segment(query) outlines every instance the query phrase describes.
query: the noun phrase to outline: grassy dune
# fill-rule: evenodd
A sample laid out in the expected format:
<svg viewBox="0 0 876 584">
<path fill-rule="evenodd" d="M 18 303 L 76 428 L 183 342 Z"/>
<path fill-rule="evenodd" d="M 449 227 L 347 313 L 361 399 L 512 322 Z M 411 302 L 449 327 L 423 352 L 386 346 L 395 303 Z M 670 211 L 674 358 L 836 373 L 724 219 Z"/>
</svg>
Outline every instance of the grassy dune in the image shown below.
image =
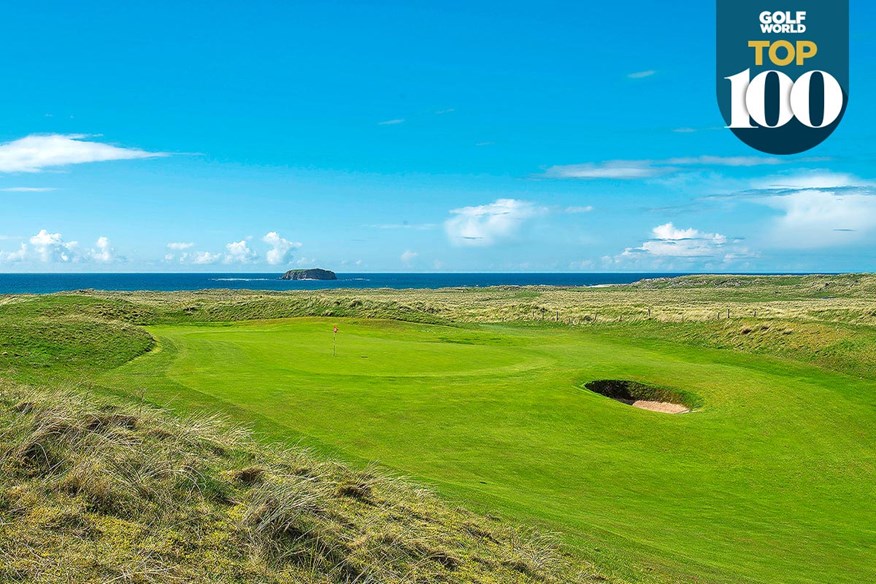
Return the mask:
<svg viewBox="0 0 876 584">
<path fill-rule="evenodd" d="M 604 575 L 621 581 L 786 582 L 858 582 L 875 580 L 876 512 L 871 502 L 876 471 L 876 328 L 876 278 L 869 276 L 792 278 L 687 278 L 600 289 L 519 288 L 301 293 L 85 294 L 0 299 L 0 371 L 9 379 L 49 387 L 76 382 L 91 391 L 124 396 L 175 410 L 182 415 L 218 411 L 254 427 L 262 443 L 302 444 L 360 469 L 373 460 L 473 509 L 560 533 L 577 557 L 597 564 Z M 691 414 L 676 416 L 638 410 L 581 389 L 593 379 L 629 379 L 685 392 L 699 407 Z M 340 325 L 336 356 L 332 355 L 331 326 Z"/>
<path fill-rule="evenodd" d="M 432 494 L 371 469 L 355 470 L 317 458 L 300 448 L 281 450 L 254 443 L 248 436 L 213 418 L 191 417 L 174 419 L 144 405 L 128 405 L 74 393 L 2 386 L 0 396 L 0 582 L 294 582 L 311 583 L 356 582 L 590 582 L 592 574 L 576 566 L 547 539 L 446 505 Z"/>
</svg>

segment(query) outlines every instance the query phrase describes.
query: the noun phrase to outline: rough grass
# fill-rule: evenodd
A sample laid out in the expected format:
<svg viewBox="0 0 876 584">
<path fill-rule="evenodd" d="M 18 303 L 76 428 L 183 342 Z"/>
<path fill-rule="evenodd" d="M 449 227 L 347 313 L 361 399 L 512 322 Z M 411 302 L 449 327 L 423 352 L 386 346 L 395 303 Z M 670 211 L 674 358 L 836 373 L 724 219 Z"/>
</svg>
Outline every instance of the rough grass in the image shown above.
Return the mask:
<svg viewBox="0 0 876 584">
<path fill-rule="evenodd" d="M 174 418 L 144 406 L 122 404 L 73 392 L 38 390 L 4 385 L 0 393 L 0 581 L 6 582 L 456 582 L 583 582 L 601 578 L 563 554 L 551 539 L 454 508 L 424 490 L 371 468 L 359 471 L 314 457 L 303 449 L 276 450 L 254 442 L 245 434 L 214 418 Z"/>
</svg>

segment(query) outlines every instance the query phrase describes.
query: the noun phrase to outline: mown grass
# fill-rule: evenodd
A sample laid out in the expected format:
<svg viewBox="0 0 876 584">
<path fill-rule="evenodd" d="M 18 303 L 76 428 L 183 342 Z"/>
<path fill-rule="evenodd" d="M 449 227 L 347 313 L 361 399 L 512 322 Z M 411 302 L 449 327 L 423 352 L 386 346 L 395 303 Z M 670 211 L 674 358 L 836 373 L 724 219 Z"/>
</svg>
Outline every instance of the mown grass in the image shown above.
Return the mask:
<svg viewBox="0 0 876 584">
<path fill-rule="evenodd" d="M 519 288 L 293 293 L 100 293 L 5 299 L 0 306 L 0 326 L 23 327 L 5 341 L 9 354 L 0 368 L 9 377 L 50 386 L 83 379 L 91 391 L 113 392 L 169 407 L 182 414 L 219 411 L 255 427 L 262 442 L 303 443 L 359 468 L 374 460 L 474 509 L 559 532 L 580 556 L 599 565 L 603 574 L 632 581 L 777 582 L 857 582 L 873 580 L 876 513 L 870 501 L 876 469 L 875 337 L 876 278 L 869 276 L 688 278 L 601 289 Z M 580 389 L 593 379 L 627 379 L 689 392 L 703 401 L 698 412 L 683 417 L 641 412 Z M 57 351 L 45 339 L 77 337 L 63 326 L 82 331 L 66 359 L 43 359 Z M 96 324 L 119 340 L 91 347 L 86 327 Z M 341 324 L 338 357 L 330 357 L 332 325 Z M 144 326 L 159 342 L 154 348 Z"/>
</svg>

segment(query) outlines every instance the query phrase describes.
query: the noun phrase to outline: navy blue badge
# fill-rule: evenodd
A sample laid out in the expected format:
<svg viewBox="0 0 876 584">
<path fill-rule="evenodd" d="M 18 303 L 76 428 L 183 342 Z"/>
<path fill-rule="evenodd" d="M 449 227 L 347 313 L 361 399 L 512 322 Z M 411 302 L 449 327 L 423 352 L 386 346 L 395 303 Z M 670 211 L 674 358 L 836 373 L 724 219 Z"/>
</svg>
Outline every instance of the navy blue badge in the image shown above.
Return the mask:
<svg viewBox="0 0 876 584">
<path fill-rule="evenodd" d="M 753 148 L 773 155 L 787 155 L 801 153 L 817 146 L 831 135 L 843 118 L 849 99 L 849 0 L 717 0 L 717 44 L 716 75 L 718 103 L 727 127 L 741 140 Z"/>
</svg>

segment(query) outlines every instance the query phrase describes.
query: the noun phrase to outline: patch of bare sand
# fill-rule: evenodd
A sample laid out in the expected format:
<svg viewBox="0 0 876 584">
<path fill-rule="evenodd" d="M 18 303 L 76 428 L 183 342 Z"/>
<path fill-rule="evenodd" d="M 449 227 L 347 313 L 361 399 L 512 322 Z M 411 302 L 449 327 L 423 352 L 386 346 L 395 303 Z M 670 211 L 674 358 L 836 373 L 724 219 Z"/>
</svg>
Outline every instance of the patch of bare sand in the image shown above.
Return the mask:
<svg viewBox="0 0 876 584">
<path fill-rule="evenodd" d="M 629 404 L 634 407 L 651 411 L 673 414 L 689 413 L 690 409 L 682 405 L 672 403 L 653 401 L 638 400 Z"/>
</svg>

